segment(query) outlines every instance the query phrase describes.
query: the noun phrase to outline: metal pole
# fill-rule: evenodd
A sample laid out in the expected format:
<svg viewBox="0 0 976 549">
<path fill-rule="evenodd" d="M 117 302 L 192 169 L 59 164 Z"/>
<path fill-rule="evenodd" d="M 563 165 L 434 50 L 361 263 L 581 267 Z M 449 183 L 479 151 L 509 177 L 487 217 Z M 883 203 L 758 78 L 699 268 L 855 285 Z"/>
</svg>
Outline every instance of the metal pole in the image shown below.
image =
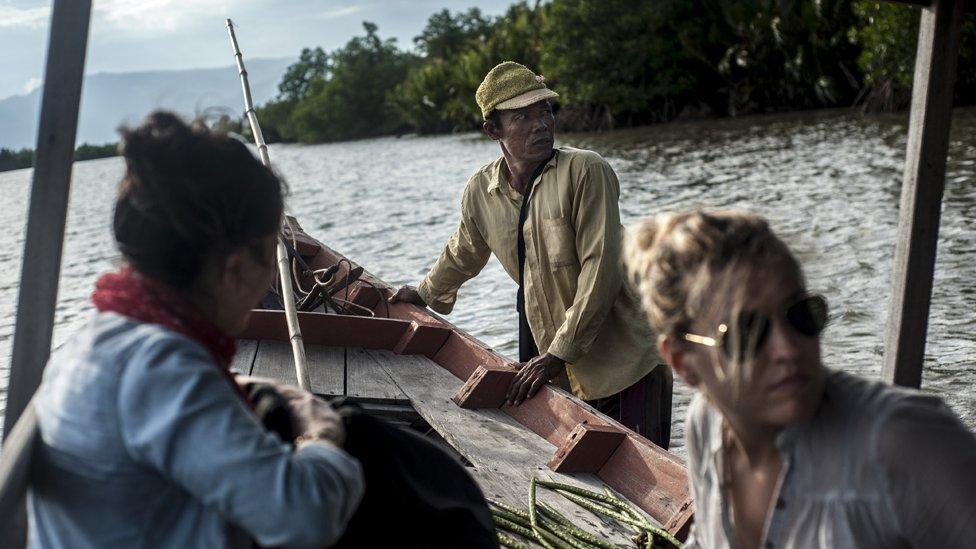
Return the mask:
<svg viewBox="0 0 976 549">
<path fill-rule="evenodd" d="M 936 255 L 951 119 L 954 87 L 964 0 L 935 0 L 922 10 L 915 68 L 906 161 L 901 197 L 893 276 L 893 288 L 889 305 L 883 362 L 882 377 L 887 383 L 920 388 Z"/>
<path fill-rule="evenodd" d="M 299 385 L 303 390 L 311 392 L 311 388 L 304 346 L 296 309 L 288 255 L 282 236 L 279 236 L 276 251 L 277 260 L 282 292 L 282 301 L 284 306 L 290 341 L 292 347 L 297 378 Z M 242 84 L 246 113 L 259 154 L 261 160 L 264 165 L 270 167 L 270 159 L 267 146 L 263 137 L 252 100 L 247 73 L 231 20 L 227 19 L 227 26 Z"/>
<path fill-rule="evenodd" d="M 11 431 L 39 384 L 50 352 L 71 176 L 92 0 L 55 0 L 53 5 L 40 118 L 26 231 L 11 368 L 4 425 L 4 438 Z"/>
</svg>

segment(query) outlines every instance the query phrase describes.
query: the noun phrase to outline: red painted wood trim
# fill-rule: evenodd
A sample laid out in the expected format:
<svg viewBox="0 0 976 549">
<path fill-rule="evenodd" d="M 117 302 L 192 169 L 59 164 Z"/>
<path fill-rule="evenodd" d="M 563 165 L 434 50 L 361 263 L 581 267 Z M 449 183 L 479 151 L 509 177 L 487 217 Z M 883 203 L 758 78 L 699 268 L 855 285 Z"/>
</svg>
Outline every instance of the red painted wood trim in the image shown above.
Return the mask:
<svg viewBox="0 0 976 549">
<path fill-rule="evenodd" d="M 452 332 L 447 327 L 423 325 L 411 321 L 410 327 L 392 351 L 396 354 L 420 354 L 432 358 L 442 347 Z"/>
<path fill-rule="evenodd" d="M 694 506 L 692 500 L 688 499 L 687 501 L 663 527 L 681 541 L 685 541 L 690 533 L 690 529 L 694 521 Z"/>
<path fill-rule="evenodd" d="M 433 358 L 435 362 L 449 371 L 461 380 L 467 380 L 479 366 L 495 369 L 515 369 L 508 361 L 480 345 L 477 341 L 467 337 L 457 330 L 453 330 L 439 351 Z"/>
<path fill-rule="evenodd" d="M 498 408 L 504 403 L 507 392 L 516 372 L 510 369 L 492 369 L 481 366 L 472 374 L 452 399 L 458 406 L 468 409 L 487 408 Z"/>
<path fill-rule="evenodd" d="M 622 429 L 610 426 L 591 426 L 585 423 L 580 423 L 570 434 L 565 441 L 557 450 L 547 465 L 551 470 L 562 473 L 597 473 L 627 436 Z"/>
<path fill-rule="evenodd" d="M 303 340 L 308 344 L 330 346 L 357 347 L 391 350 L 397 345 L 410 328 L 410 323 L 400 320 L 350 316 L 311 312 L 298 312 L 299 323 Z M 246 328 L 238 337 L 244 339 L 266 339 L 282 341 L 289 341 L 289 336 L 284 311 L 264 310 L 254 310 Z"/>
<path fill-rule="evenodd" d="M 670 533 L 677 533 L 683 525 L 681 517 L 692 501 L 686 470 L 682 461 L 672 454 L 666 452 L 635 433 L 631 432 L 599 471 L 598 477 L 663 524 Z"/>
<path fill-rule="evenodd" d="M 685 466 L 683 461 L 592 408 L 580 400 L 553 386 L 544 386 L 535 397 L 517 406 L 500 406 L 505 413 L 558 448 L 564 445 L 576 427 L 584 422 L 592 429 L 620 429 L 627 435 L 598 471 L 599 478 L 664 525 L 666 530 L 684 540 L 693 519 L 693 507 Z M 504 371 L 514 371 L 514 364 L 496 353 L 474 337 L 427 310 L 413 305 L 398 303 L 389 305 L 389 317 L 429 326 L 439 326 L 451 331 L 432 359 L 460 379 L 467 381 L 480 368 L 503 372 L 494 376 L 507 375 Z M 377 316 L 386 316 L 386 306 L 368 295 L 377 293 L 362 281 L 369 281 L 392 296 L 392 287 L 366 271 L 360 280 L 350 286 L 350 298 L 369 304 Z M 343 256 L 320 242 L 321 250 L 313 259 L 312 268 L 324 268 L 336 263 Z M 345 273 L 345 263 L 339 273 Z"/>
</svg>

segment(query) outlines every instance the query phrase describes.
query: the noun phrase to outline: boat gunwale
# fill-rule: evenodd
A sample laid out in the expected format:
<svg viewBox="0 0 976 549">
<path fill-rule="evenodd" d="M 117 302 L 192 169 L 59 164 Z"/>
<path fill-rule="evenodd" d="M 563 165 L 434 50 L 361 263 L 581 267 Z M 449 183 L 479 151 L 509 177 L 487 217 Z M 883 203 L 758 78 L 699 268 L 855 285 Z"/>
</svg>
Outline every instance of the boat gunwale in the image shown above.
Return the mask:
<svg viewBox="0 0 976 549">
<path fill-rule="evenodd" d="M 551 470 L 561 450 L 571 445 L 574 431 L 581 425 L 612 429 L 626 435 L 601 466 L 590 472 L 663 525 L 668 532 L 682 539 L 686 537 L 693 518 L 694 508 L 684 461 L 555 385 L 547 384 L 534 397 L 517 406 L 502 405 L 498 408 L 519 423 L 556 447 L 556 454 L 550 464 Z M 395 289 L 364 268 L 362 275 L 343 291 L 343 298 L 373 311 L 376 317 L 347 317 L 344 321 L 341 315 L 318 313 L 302 313 L 303 323 L 311 319 L 322 326 L 342 327 L 343 335 L 326 335 L 319 344 L 348 347 L 357 346 L 393 351 L 398 354 L 418 354 L 426 356 L 465 383 L 480 369 L 515 371 L 516 365 L 473 336 L 435 313 L 413 304 L 387 302 Z M 339 265 L 335 280 L 340 280 L 359 265 L 327 245 L 304 233 L 295 222 L 289 235 L 295 248 L 313 270 Z M 280 329 L 267 327 L 274 322 L 283 322 L 267 317 L 247 332 L 247 338 L 284 340 L 287 335 Z M 381 344 L 370 334 L 362 334 L 364 328 L 370 331 L 376 328 L 394 329 L 399 337 L 386 336 Z M 418 331 L 435 329 L 436 336 L 423 338 L 424 344 L 411 346 L 410 341 Z M 320 330 L 302 330 L 307 339 Z M 276 312 L 257 310 L 257 316 Z M 360 323 L 358 331 L 348 325 Z M 310 284 L 312 279 L 305 277 L 304 283 Z"/>
</svg>

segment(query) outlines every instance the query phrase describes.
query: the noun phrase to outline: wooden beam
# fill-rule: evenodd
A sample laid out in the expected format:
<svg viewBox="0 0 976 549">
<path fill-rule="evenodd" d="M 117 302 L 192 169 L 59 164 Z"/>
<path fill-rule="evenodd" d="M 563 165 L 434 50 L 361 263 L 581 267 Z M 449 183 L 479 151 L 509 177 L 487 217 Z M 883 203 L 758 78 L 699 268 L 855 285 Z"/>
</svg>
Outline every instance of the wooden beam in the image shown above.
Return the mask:
<svg viewBox="0 0 976 549">
<path fill-rule="evenodd" d="M 4 425 L 4 438 L 10 432 L 38 386 L 50 352 L 70 185 L 91 8 L 91 0 L 56 0 L 53 6 L 39 124 L 24 248 L 16 322 Z"/>
<path fill-rule="evenodd" d="M 882 373 L 883 380 L 903 386 L 920 387 L 921 380 L 945 176 L 954 87 L 964 0 L 936 0 L 931 6 L 922 10 L 914 77 L 912 101 L 893 275 L 893 287 L 889 305 Z"/>
<path fill-rule="evenodd" d="M 507 392 L 517 371 L 513 369 L 495 369 L 482 366 L 477 368 L 452 398 L 459 407 L 468 409 L 491 408 L 499 408 L 504 404 Z"/>
<path fill-rule="evenodd" d="M 440 326 L 423 325 L 413 321 L 405 334 L 393 349 L 396 354 L 421 354 L 431 358 L 441 349 L 452 332 L 447 328 Z"/>
<path fill-rule="evenodd" d="M 583 422 L 578 425 L 570 434 L 566 441 L 560 446 L 547 464 L 551 470 L 562 473 L 598 473 L 627 436 L 625 430 L 611 426 L 591 426 Z"/>
<path fill-rule="evenodd" d="M 402 320 L 354 316 L 312 312 L 298 312 L 297 317 L 306 344 L 340 347 L 361 347 L 369 349 L 393 350 L 409 332 L 412 323 Z M 284 312 L 279 310 L 254 310 L 246 328 L 238 337 L 242 339 L 255 339 L 289 341 L 289 335 L 284 320 Z M 419 350 L 427 351 L 430 347 Z"/>
<path fill-rule="evenodd" d="M 24 410 L 17 422 L 8 429 L 9 435 L 4 442 L 0 454 L 0 548 L 23 547 L 26 543 L 26 535 L 27 523 L 24 502 L 30 479 L 30 463 L 34 447 L 40 436 L 34 404 L 32 400 Z"/>
</svg>

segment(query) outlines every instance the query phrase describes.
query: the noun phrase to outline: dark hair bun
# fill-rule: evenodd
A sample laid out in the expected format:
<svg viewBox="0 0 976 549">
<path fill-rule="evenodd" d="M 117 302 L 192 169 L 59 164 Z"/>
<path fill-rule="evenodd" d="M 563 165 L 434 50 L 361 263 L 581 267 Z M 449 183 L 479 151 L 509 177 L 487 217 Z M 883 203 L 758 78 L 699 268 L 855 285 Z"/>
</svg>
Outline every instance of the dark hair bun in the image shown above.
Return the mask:
<svg viewBox="0 0 976 549">
<path fill-rule="evenodd" d="M 126 173 L 121 183 L 113 223 L 115 238 L 124 257 L 136 270 L 179 288 L 187 287 L 197 279 L 208 259 L 222 257 L 235 247 L 252 245 L 278 229 L 283 208 L 283 185 L 275 174 L 259 162 L 243 143 L 225 134 L 210 131 L 200 120 L 189 125 L 173 113 L 158 111 L 153 113 L 138 127 L 121 129 L 120 151 L 126 161 Z"/>
</svg>

